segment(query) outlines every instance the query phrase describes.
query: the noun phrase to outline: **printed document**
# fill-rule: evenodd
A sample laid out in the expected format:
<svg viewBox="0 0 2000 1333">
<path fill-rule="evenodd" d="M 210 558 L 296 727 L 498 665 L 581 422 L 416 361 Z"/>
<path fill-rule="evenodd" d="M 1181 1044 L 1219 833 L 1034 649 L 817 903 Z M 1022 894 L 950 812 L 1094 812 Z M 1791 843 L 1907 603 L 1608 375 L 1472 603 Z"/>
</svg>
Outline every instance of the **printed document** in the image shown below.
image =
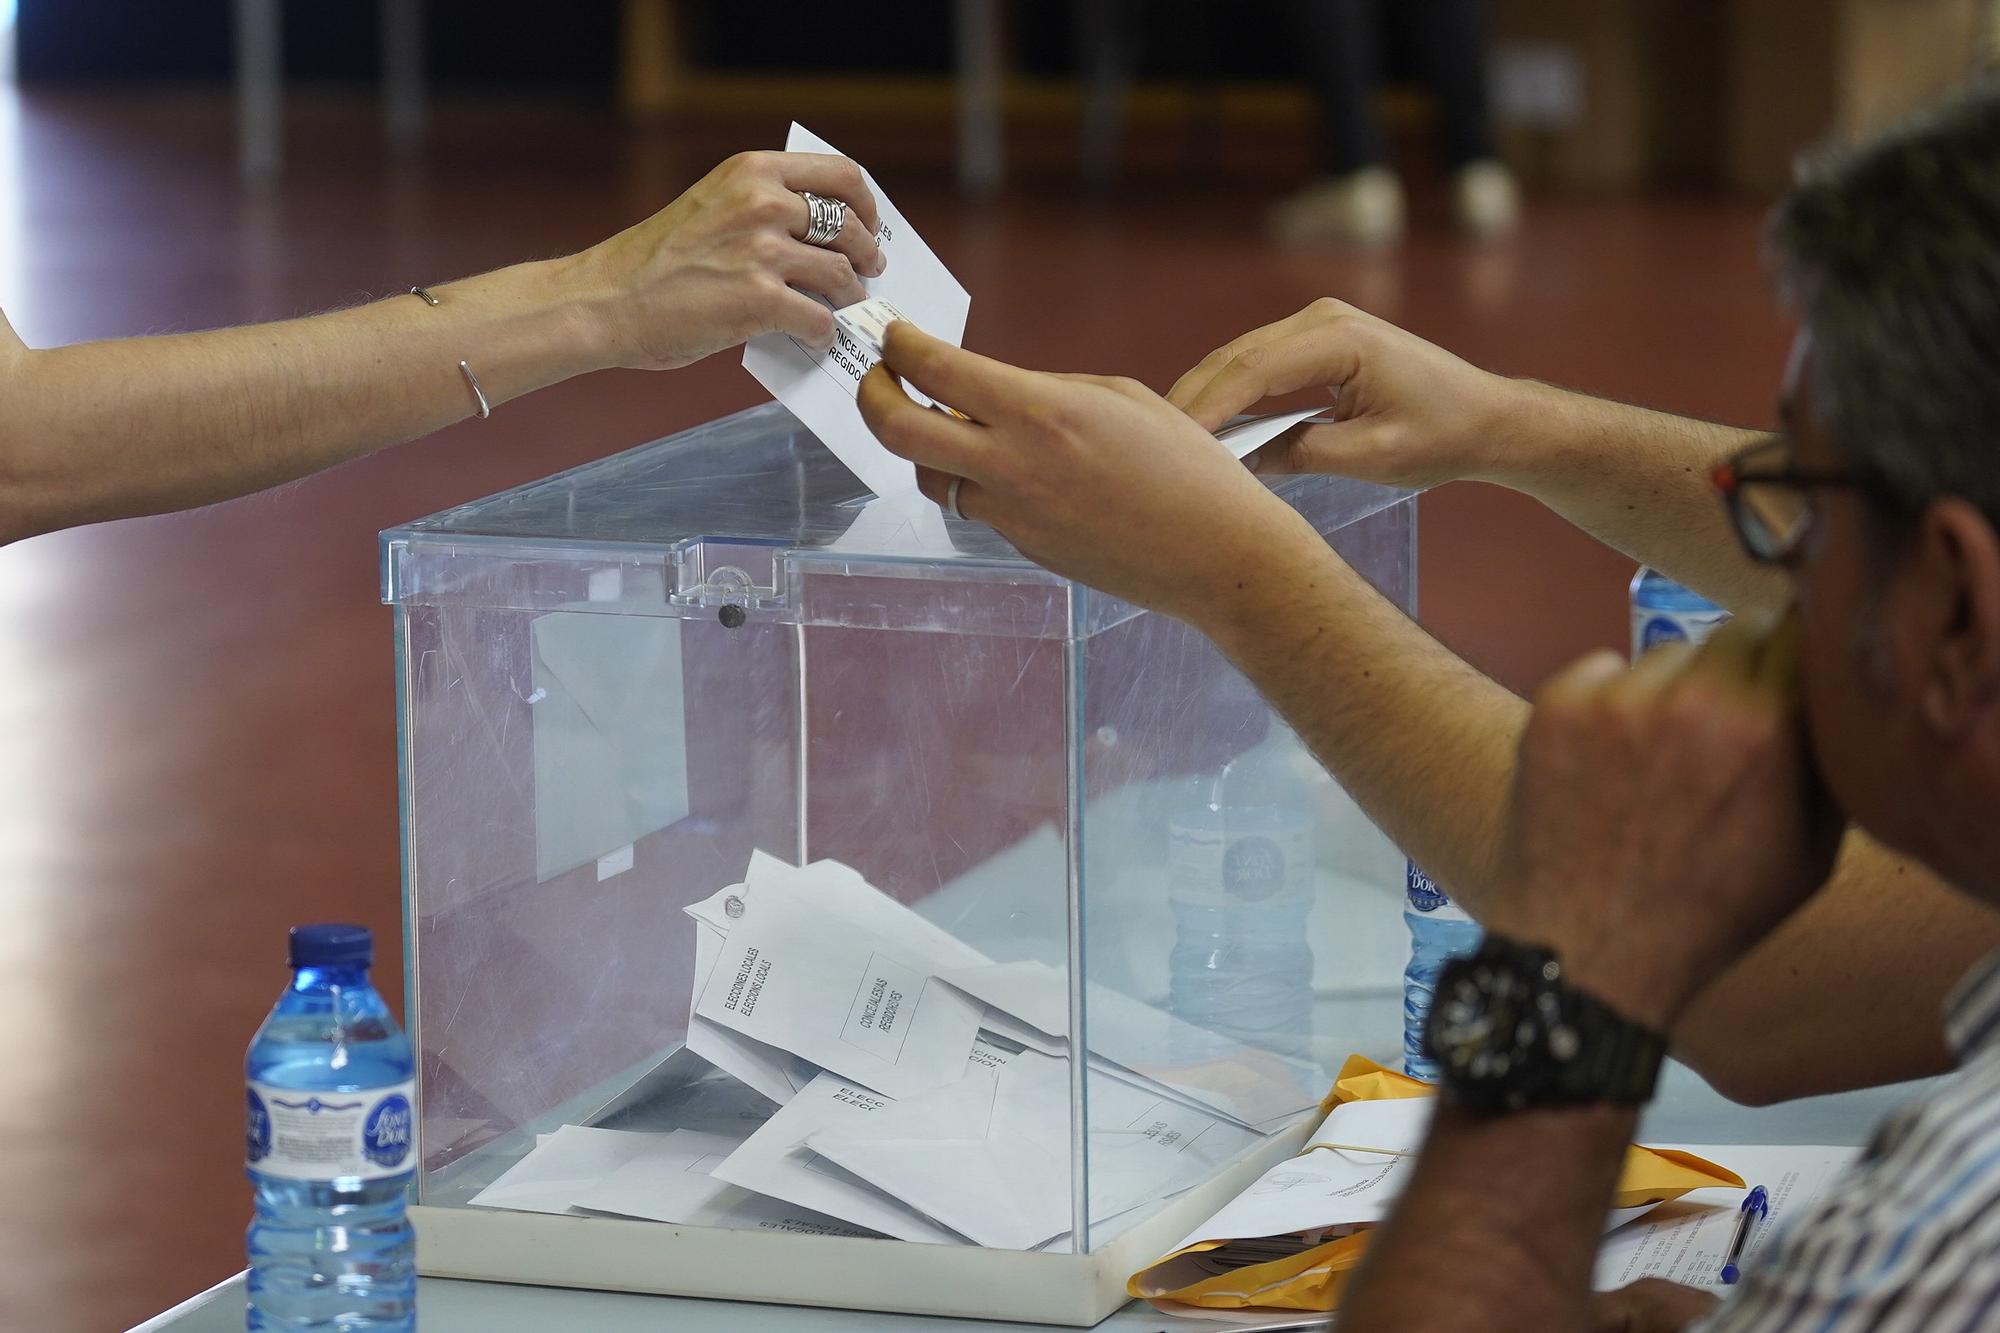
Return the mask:
<svg viewBox="0 0 2000 1333">
<path fill-rule="evenodd" d="M 1594 1286 L 1609 1291 L 1650 1276 L 1693 1286 L 1721 1288 L 1719 1277 L 1735 1232 L 1745 1191 L 1721 1188 L 1693 1191 L 1607 1238 L 1595 1269 Z M 1782 1225 L 1817 1203 L 1859 1153 L 1854 1147 L 1737 1145 L 1733 1146 L 1691 1146 L 1686 1149 L 1735 1171 L 1751 1185 L 1765 1185 L 1770 1203 L 1768 1215 L 1755 1225 L 1740 1265 L 1747 1268 Z"/>
<path fill-rule="evenodd" d="M 817 1067 L 778 1048 L 756 1040 L 693 1012 L 693 1005 L 708 982 L 724 944 L 724 932 L 698 920 L 696 927 L 696 961 L 686 1044 L 688 1050 L 782 1106 L 819 1072 Z"/>
<path fill-rule="evenodd" d="M 890 1097 L 902 1098 L 940 1087 L 961 1077 L 982 1020 L 982 1005 L 932 979 L 928 962 L 849 920 L 803 903 L 760 896 L 746 900 L 742 915 L 733 921 L 694 1009 L 697 1015 L 755 1040 L 774 1046 Z"/>
</svg>

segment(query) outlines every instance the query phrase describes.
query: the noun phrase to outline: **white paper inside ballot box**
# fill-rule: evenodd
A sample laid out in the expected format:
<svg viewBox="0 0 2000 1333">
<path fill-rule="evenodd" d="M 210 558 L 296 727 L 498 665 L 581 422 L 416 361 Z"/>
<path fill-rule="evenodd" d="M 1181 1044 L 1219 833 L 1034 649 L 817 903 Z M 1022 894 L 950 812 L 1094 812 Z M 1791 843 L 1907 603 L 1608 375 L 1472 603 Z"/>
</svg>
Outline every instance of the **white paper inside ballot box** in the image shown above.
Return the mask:
<svg viewBox="0 0 2000 1333">
<path fill-rule="evenodd" d="M 723 890 L 685 909 L 695 920 L 718 932 L 726 932 L 754 907 L 759 913 L 788 912 L 801 906 L 832 914 L 877 935 L 886 947 L 912 962 L 920 960 L 931 973 L 950 968 L 991 966 L 988 957 L 870 884 L 860 873 L 840 862 L 824 860 L 799 868 L 761 851 L 754 851 L 743 883 Z M 989 1009 L 981 1018 L 980 1026 L 1018 1044 L 1050 1054 L 1060 1054 L 1066 1044 L 1005 1013 Z M 699 984 L 705 984 L 705 971 L 698 967 Z"/>
<path fill-rule="evenodd" d="M 551 1133 L 538 1136 L 534 1147 L 519 1161 L 468 1201 L 471 1206 L 562 1214 L 575 1212 L 574 1197 L 634 1156 L 646 1150 L 654 1136 L 565 1125 Z"/>
<path fill-rule="evenodd" d="M 819 1072 L 817 1067 L 783 1050 L 742 1034 L 694 1013 L 694 1005 L 706 985 L 723 950 L 725 933 L 703 921 L 697 921 L 695 978 L 686 1041 L 688 1050 L 782 1106 Z"/>
<path fill-rule="evenodd" d="M 985 1246 L 1037 1249 L 1071 1228 L 1069 1061 L 1024 1051 L 991 1068 L 975 1069 L 956 1085 L 887 1107 L 865 1122 L 832 1127 L 808 1137 L 807 1146 L 904 1202 Z M 1191 1187 L 1258 1141 L 1261 1135 L 1219 1118 L 1104 1075 L 1091 1079 L 1089 1196 L 1092 1222 L 1100 1222 Z"/>
<path fill-rule="evenodd" d="M 774 911 L 771 902 L 755 901 L 733 922 L 694 1011 L 699 1016 L 895 1098 L 905 1098 L 959 1079 L 979 1028 L 983 1006 L 931 978 L 926 961 L 893 948 L 882 937 L 843 918 L 797 902 Z"/>
<path fill-rule="evenodd" d="M 656 1136 L 662 1141 L 651 1150 L 631 1157 L 573 1199 L 579 1209 L 679 1224 L 870 1238 L 881 1234 L 778 1199 L 749 1191 L 713 1177 L 712 1172 L 741 1142 L 716 1134 L 682 1130 Z"/>
<path fill-rule="evenodd" d="M 965 1244 L 965 1238 L 826 1159 L 805 1145 L 814 1134 L 839 1127 L 862 1128 L 895 1101 L 829 1073 L 822 1073 L 712 1170 L 717 1178 L 895 1238 L 922 1243 Z M 981 1045 L 990 1059 L 1006 1057 Z"/>
<path fill-rule="evenodd" d="M 531 1152 L 470 1201 L 473 1206 L 565 1214 L 600 1212 L 689 1225 L 780 1230 L 844 1236 L 871 1236 L 877 1234 L 783 1201 L 758 1195 L 714 1178 L 709 1174 L 741 1141 L 716 1133 L 681 1130 L 665 1133 L 618 1131 L 567 1125 L 540 1137 Z"/>
<path fill-rule="evenodd" d="M 1118 1067 L 1134 1082 L 1215 1111 L 1261 1132 L 1272 1132 L 1318 1106 L 1326 1076 L 1316 1067 L 1213 1033 L 1112 989 L 1092 984 L 1086 989 L 1090 1057 Z M 938 977 L 952 987 L 1066 1044 L 1069 1033 L 1068 990 L 1063 971 L 1042 963 L 1024 961 L 942 972 Z"/>
</svg>

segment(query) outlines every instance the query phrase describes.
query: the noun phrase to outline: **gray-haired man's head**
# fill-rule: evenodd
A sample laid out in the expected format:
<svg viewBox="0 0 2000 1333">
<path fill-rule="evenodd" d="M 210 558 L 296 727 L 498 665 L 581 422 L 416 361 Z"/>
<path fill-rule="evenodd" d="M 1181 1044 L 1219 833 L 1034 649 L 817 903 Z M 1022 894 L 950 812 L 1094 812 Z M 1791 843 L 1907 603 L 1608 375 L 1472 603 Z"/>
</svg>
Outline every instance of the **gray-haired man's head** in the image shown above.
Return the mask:
<svg viewBox="0 0 2000 1333">
<path fill-rule="evenodd" d="M 2000 87 L 1985 87 L 1938 106 L 1857 149 L 1834 152 L 1812 160 L 1774 218 L 1771 236 L 1784 282 L 1803 316 L 1811 348 L 1812 401 L 1832 445 L 1910 513 L 1941 494 L 1962 495 L 2000 523 Z"/>
</svg>

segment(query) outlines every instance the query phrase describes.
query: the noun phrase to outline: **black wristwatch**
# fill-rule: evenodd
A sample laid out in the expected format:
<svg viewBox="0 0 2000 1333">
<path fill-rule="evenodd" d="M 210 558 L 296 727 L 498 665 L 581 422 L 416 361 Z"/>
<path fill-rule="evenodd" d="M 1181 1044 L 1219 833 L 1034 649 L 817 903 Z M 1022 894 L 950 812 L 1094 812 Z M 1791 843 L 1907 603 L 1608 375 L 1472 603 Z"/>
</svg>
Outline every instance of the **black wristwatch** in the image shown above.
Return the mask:
<svg viewBox="0 0 2000 1333">
<path fill-rule="evenodd" d="M 1510 1111 L 1533 1107 L 1595 1103 L 1638 1105 L 1651 1098 L 1667 1048 L 1665 1037 L 1625 1018 L 1594 998 L 1567 985 L 1554 953 L 1489 934 L 1475 954 L 1449 961 L 1440 974 L 1425 1030 L 1425 1052 L 1440 1066 L 1442 1087 L 1461 1104 L 1483 1111 Z"/>
</svg>

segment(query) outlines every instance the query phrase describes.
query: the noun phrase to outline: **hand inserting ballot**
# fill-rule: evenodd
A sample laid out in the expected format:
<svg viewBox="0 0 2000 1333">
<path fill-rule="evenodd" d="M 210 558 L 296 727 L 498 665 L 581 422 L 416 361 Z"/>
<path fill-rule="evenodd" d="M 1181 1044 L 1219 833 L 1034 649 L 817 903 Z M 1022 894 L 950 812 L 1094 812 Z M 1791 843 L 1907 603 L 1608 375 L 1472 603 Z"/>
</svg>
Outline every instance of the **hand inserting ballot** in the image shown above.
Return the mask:
<svg viewBox="0 0 2000 1333">
<path fill-rule="evenodd" d="M 1207 431 L 1164 399 L 1130 379 L 1032 372 L 953 347 L 903 322 L 888 327 L 882 362 L 865 377 L 858 397 L 863 418 L 886 447 L 917 464 L 919 484 L 929 498 L 945 504 L 953 478 L 964 478 L 957 499 L 963 515 L 994 527 L 1032 558 L 1058 573 L 1201 626 L 1227 612 L 1259 558 L 1288 541 L 1325 545 L 1310 525 L 1270 492 Z M 956 419 L 916 404 L 895 381 L 896 377 L 972 419 Z"/>
</svg>

